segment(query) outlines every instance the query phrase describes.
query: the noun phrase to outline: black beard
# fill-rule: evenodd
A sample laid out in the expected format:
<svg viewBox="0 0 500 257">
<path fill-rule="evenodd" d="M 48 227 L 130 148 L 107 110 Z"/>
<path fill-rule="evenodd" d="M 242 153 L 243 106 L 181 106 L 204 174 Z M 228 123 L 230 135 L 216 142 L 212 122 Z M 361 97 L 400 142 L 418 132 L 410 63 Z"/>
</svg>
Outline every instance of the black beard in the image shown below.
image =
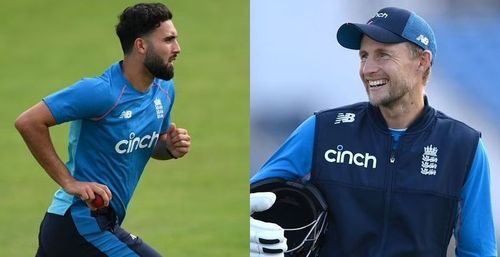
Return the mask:
<svg viewBox="0 0 500 257">
<path fill-rule="evenodd" d="M 153 76 L 160 79 L 167 80 L 167 81 L 172 79 L 174 75 L 174 68 L 172 64 L 166 65 L 164 64 L 162 59 L 152 51 L 148 51 L 146 54 L 144 62 L 145 67 L 146 67 Z"/>
</svg>

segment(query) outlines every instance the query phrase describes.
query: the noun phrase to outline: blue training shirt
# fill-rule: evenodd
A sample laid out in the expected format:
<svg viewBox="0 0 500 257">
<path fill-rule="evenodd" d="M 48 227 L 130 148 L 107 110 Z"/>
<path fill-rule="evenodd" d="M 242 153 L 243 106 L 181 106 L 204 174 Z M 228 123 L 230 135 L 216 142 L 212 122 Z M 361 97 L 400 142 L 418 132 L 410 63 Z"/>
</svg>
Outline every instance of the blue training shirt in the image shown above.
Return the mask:
<svg viewBox="0 0 500 257">
<path fill-rule="evenodd" d="M 62 90 L 48 96 L 43 99 L 58 124 L 71 121 L 69 137 L 69 159 L 66 166 L 70 172 L 78 181 L 97 182 L 108 186 L 112 193 L 111 205 L 117 214 L 120 224 L 124 219 L 127 207 L 137 185 L 144 168 L 151 155 L 160 135 L 166 132 L 170 125 L 170 115 L 175 96 L 173 81 L 166 81 L 155 78 L 150 88 L 145 92 L 137 91 L 124 77 L 121 66 L 121 62 L 116 62 L 99 77 L 85 78 Z M 47 212 L 62 215 L 75 201 L 81 201 L 78 197 L 68 194 L 61 187 L 55 194 Z"/>
<path fill-rule="evenodd" d="M 456 253 L 458 257 L 487 256 L 497 256 L 497 247 L 493 222 L 490 189 L 490 181 L 488 160 L 485 148 L 481 138 L 480 138 L 469 175 L 461 193 L 459 216 L 454 232 L 457 243 Z M 292 180 L 307 178 L 311 170 L 312 164 L 316 118 L 314 115 L 303 122 L 289 137 L 285 142 L 270 158 L 262 167 L 261 170 L 252 177 L 250 182 L 253 183 L 269 178 L 276 177 Z M 397 140 L 405 132 L 397 131 L 392 131 L 393 137 Z"/>
</svg>

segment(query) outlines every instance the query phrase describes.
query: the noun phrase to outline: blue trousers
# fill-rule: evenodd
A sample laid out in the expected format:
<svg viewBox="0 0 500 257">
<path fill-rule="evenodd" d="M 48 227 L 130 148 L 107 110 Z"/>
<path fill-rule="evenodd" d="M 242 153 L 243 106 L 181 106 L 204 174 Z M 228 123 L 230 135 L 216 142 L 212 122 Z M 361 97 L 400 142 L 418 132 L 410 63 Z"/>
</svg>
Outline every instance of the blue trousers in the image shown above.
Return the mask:
<svg viewBox="0 0 500 257">
<path fill-rule="evenodd" d="M 130 257 L 134 256 L 147 257 L 161 257 L 161 255 L 147 244 L 140 238 L 129 233 L 118 225 L 116 216 L 110 207 L 91 212 L 89 208 L 81 204 L 76 204 L 69 208 L 66 212 L 64 216 L 50 213 L 46 213 L 40 227 L 39 236 L 39 247 L 35 257 Z"/>
</svg>

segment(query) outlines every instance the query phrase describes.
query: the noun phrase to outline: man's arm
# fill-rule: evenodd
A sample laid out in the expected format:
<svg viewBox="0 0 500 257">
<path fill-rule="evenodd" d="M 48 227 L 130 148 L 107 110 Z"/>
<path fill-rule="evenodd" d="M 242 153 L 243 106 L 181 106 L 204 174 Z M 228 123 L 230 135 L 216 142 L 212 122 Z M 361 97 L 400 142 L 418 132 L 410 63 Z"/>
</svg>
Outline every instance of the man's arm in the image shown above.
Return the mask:
<svg viewBox="0 0 500 257">
<path fill-rule="evenodd" d="M 189 135 L 187 130 L 183 128 L 177 128 L 175 124 L 176 123 L 172 123 L 167 132 L 160 135 L 158 142 L 155 147 L 153 151 L 152 158 L 160 160 L 176 159 L 182 157 L 189 152 L 191 144 L 191 139 Z"/>
<path fill-rule="evenodd" d="M 289 137 L 286 141 L 270 158 L 262 167 L 259 172 L 252 177 L 250 182 L 254 183 L 267 178 L 277 177 L 289 180 L 293 180 L 305 177 L 310 173 L 312 164 L 315 127 L 316 121 L 315 116 L 311 116 L 300 125 Z"/>
<path fill-rule="evenodd" d="M 111 199 L 111 193 L 107 186 L 92 182 L 80 182 L 75 180 L 57 154 L 50 137 L 49 128 L 57 123 L 56 121 L 45 103 L 42 101 L 32 107 L 20 115 L 15 122 L 15 126 L 21 135 L 32 154 L 41 166 L 53 180 L 57 183 L 68 193 L 79 197 L 89 205 L 95 198 L 95 194 L 100 195 L 103 199 L 106 207 Z"/>
<path fill-rule="evenodd" d="M 482 140 L 480 138 L 470 172 L 461 194 L 459 215 L 455 229 L 455 237 L 457 241 L 456 255 L 459 257 L 497 257 L 497 245 L 495 237 L 495 232 L 492 213 L 489 166 L 487 155 Z"/>
<path fill-rule="evenodd" d="M 310 173 L 312 161 L 312 156 L 315 126 L 315 115 L 305 121 L 293 132 L 282 146 L 278 149 L 255 175 L 251 178 L 250 183 L 254 183 L 268 178 L 277 177 L 289 180 L 294 180 L 305 176 Z M 276 224 L 261 221 L 250 217 L 250 257 L 283 257 L 287 247 L 283 228 Z M 250 194 L 251 215 L 253 211 L 263 211 L 271 207 L 275 200 L 276 196 L 271 193 L 267 192 L 265 193 Z M 272 194 L 270 195 L 259 195 L 257 194 Z"/>
</svg>

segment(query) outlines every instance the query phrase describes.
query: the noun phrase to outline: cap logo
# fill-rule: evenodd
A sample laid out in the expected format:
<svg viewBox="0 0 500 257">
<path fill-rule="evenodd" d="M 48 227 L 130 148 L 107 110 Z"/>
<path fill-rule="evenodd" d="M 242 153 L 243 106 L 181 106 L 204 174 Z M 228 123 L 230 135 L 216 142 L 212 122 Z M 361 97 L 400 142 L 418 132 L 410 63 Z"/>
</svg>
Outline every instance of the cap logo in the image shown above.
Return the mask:
<svg viewBox="0 0 500 257">
<path fill-rule="evenodd" d="M 415 40 L 419 41 L 425 45 L 428 46 L 429 42 L 429 39 L 425 36 L 421 34 L 417 37 L 417 39 Z"/>
<path fill-rule="evenodd" d="M 373 17 L 383 18 L 387 18 L 388 16 L 388 14 L 386 13 L 382 13 L 380 12 L 374 15 L 376 16 Z"/>
</svg>

